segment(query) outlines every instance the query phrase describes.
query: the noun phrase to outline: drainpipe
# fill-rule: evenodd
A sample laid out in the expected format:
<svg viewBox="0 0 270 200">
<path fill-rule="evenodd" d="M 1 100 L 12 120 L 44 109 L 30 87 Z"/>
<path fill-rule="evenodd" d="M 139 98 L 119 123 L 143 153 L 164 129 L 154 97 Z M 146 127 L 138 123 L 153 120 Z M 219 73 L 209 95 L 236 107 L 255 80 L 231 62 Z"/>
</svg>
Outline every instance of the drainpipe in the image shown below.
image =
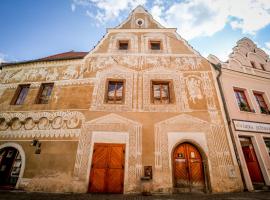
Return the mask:
<svg viewBox="0 0 270 200">
<path fill-rule="evenodd" d="M 238 151 L 237 152 L 236 141 L 233 132 L 231 124 L 232 124 L 228 110 L 228 108 L 225 99 L 220 78 L 222 74 L 221 65 L 220 63 L 216 64 L 211 63 L 211 64 L 218 73 L 217 77 L 216 77 L 219 89 L 223 104 L 224 112 L 225 110 L 226 121 L 227 121 L 230 134 L 230 135 L 232 139 L 233 146 L 237 161 L 239 168 L 240 168 L 240 172 L 243 183 L 244 189 L 245 190 L 247 189 L 245 181 L 244 176 L 243 170 L 241 165 L 240 158 Z"/>
</svg>

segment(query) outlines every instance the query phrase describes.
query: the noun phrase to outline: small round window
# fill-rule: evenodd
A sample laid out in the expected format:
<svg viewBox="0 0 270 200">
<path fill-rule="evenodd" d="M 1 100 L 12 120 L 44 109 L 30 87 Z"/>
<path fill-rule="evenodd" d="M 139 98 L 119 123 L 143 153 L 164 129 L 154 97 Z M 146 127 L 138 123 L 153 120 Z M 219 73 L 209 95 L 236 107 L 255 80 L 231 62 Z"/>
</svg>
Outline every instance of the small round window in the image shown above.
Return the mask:
<svg viewBox="0 0 270 200">
<path fill-rule="evenodd" d="M 136 23 L 138 26 L 142 26 L 144 24 L 144 20 L 142 19 L 138 19 L 137 18 Z"/>
</svg>

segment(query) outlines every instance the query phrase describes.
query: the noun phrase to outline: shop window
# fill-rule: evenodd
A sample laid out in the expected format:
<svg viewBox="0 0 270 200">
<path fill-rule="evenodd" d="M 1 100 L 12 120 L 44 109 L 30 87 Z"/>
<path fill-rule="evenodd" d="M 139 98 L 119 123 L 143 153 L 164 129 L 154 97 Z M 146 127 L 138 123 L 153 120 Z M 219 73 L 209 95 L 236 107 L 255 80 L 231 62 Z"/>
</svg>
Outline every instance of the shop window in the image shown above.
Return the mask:
<svg viewBox="0 0 270 200">
<path fill-rule="evenodd" d="M 261 113 L 266 114 L 270 114 L 269 109 L 268 111 L 268 107 L 263 96 L 263 93 L 254 92 L 254 95 L 257 102 L 260 108 Z"/>
<path fill-rule="evenodd" d="M 251 112 L 251 110 L 246 97 L 245 92 L 244 90 L 236 89 L 234 89 L 235 97 L 236 97 L 239 108 L 242 111 Z"/>
<path fill-rule="evenodd" d="M 127 41 L 119 41 L 119 50 L 128 50 L 129 44 L 129 42 Z"/>
<path fill-rule="evenodd" d="M 152 102 L 155 104 L 168 104 L 172 102 L 171 88 L 171 83 L 168 81 L 152 81 Z"/>
<path fill-rule="evenodd" d="M 161 50 L 161 42 L 159 41 L 150 41 L 150 49 L 153 50 Z"/>
<path fill-rule="evenodd" d="M 24 102 L 29 90 L 30 86 L 30 84 L 25 84 L 27 85 L 19 85 L 11 102 L 12 105 L 22 105 Z"/>
<path fill-rule="evenodd" d="M 268 153 L 269 157 L 270 155 L 270 138 L 264 138 L 264 140 Z"/>
<path fill-rule="evenodd" d="M 109 81 L 108 81 L 107 85 L 106 100 L 105 98 L 106 103 L 119 104 L 123 103 L 124 101 L 124 81 L 122 80 L 111 80 Z"/>
<path fill-rule="evenodd" d="M 40 87 L 40 88 L 36 101 L 37 104 L 47 104 L 49 101 L 49 99 L 51 95 L 53 87 L 54 84 L 52 83 L 43 83 Z"/>
</svg>

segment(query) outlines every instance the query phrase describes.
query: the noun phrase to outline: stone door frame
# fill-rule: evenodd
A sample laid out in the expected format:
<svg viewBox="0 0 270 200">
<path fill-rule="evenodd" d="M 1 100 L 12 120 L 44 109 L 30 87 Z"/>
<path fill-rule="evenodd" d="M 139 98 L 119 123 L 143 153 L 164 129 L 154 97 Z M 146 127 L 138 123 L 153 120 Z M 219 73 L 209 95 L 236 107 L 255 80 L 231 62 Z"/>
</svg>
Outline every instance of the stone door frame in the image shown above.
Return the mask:
<svg viewBox="0 0 270 200">
<path fill-rule="evenodd" d="M 18 189 L 21 181 L 23 179 L 24 169 L 25 171 L 25 166 L 26 158 L 25 153 L 21 145 L 18 144 L 13 142 L 8 142 L 0 145 L 0 150 L 7 147 L 11 147 L 17 149 L 20 154 L 21 158 L 21 163 L 22 161 L 21 165 L 20 172 L 15 188 L 16 189 Z"/>
<path fill-rule="evenodd" d="M 92 149 L 93 149 L 93 133 L 108 133 L 117 132 L 115 133 L 123 132 L 128 134 L 128 145 L 125 149 L 129 151 L 127 159 L 128 159 L 125 171 L 127 170 L 127 173 L 125 173 L 124 193 L 138 193 L 140 190 L 140 180 L 142 173 L 142 125 L 137 122 L 121 116 L 116 114 L 110 114 L 103 116 L 87 122 L 82 125 L 82 131 L 79 140 L 76 158 L 74 172 L 74 178 L 80 181 L 84 181 L 85 189 L 86 192 L 89 182 L 89 178 Z"/>
</svg>

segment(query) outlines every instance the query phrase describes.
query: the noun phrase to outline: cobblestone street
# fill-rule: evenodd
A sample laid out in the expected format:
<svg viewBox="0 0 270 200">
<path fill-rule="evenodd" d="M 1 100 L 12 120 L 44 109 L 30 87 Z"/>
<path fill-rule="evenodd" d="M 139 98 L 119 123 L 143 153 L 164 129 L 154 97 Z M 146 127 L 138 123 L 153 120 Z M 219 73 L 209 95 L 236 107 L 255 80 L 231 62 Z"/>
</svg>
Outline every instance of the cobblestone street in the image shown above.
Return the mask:
<svg viewBox="0 0 270 200">
<path fill-rule="evenodd" d="M 215 194 L 188 194 L 166 195 L 161 196 L 157 195 L 150 196 L 132 195 L 102 195 L 80 194 L 66 194 L 44 193 L 31 193 L 16 191 L 9 191 L 11 192 L 4 191 L 0 191 L 0 200 L 119 200 L 117 199 L 124 200 L 163 200 L 161 199 L 174 200 L 178 199 L 185 200 L 198 200 L 196 199 L 205 200 L 211 199 L 220 200 L 259 200 L 263 200 L 270 199 L 270 192 L 249 192 L 237 193 Z"/>
</svg>

